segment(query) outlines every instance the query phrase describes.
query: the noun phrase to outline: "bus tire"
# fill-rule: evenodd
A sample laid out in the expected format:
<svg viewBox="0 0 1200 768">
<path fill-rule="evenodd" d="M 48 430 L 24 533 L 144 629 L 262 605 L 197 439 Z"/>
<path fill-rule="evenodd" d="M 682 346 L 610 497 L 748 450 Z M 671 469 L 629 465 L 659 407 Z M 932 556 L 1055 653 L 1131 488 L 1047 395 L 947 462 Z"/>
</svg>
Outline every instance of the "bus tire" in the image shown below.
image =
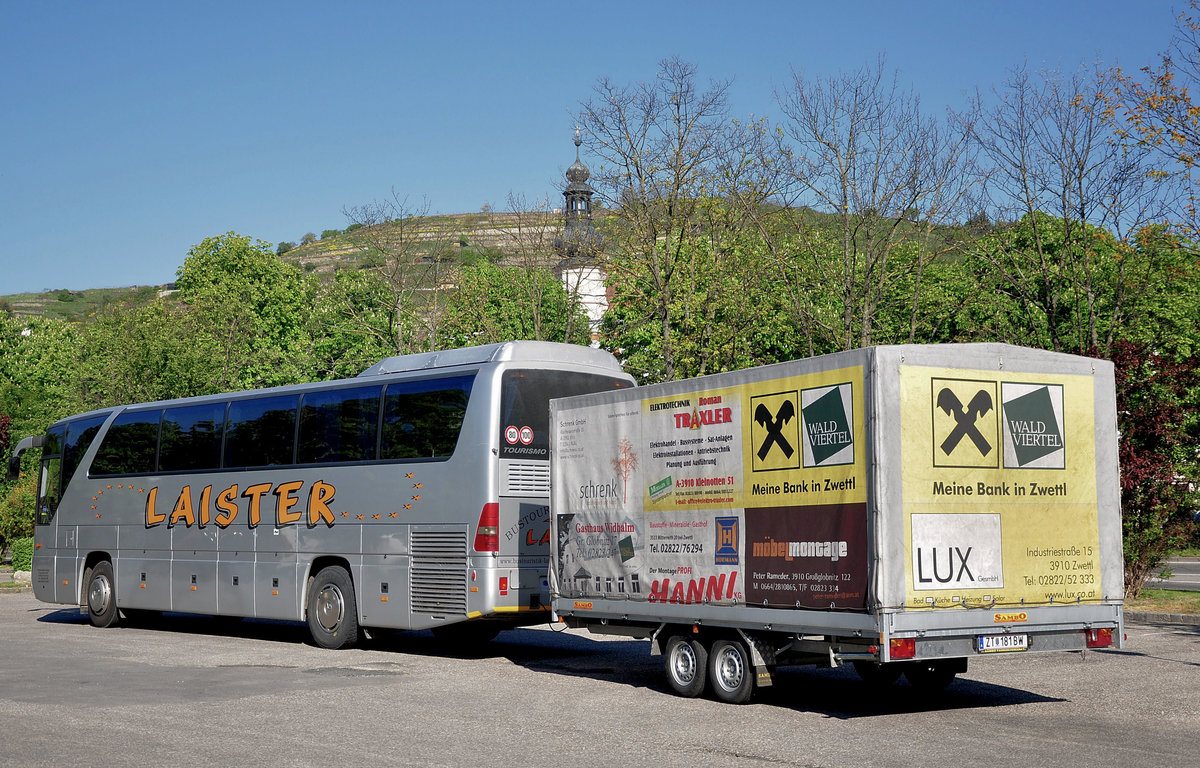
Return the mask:
<svg viewBox="0 0 1200 768">
<path fill-rule="evenodd" d="M 84 582 L 85 596 L 89 619 L 92 625 L 101 628 L 109 627 L 116 623 L 119 615 L 116 600 L 115 581 L 111 562 L 102 559 L 86 571 Z"/>
<path fill-rule="evenodd" d="M 708 652 L 699 640 L 680 635 L 673 635 L 666 642 L 664 654 L 664 666 L 668 683 L 672 691 L 678 695 L 689 698 L 697 697 L 704 691 L 707 681 Z"/>
<path fill-rule="evenodd" d="M 307 622 L 312 636 L 317 645 L 330 649 L 339 649 L 352 646 L 358 642 L 357 608 L 352 580 L 346 570 L 339 566 L 326 566 L 310 579 L 307 600 Z"/>
<path fill-rule="evenodd" d="M 716 698 L 726 703 L 739 704 L 749 701 L 753 692 L 754 680 L 754 671 L 745 644 L 738 640 L 717 640 L 712 646 L 709 656 L 709 683 Z"/>
</svg>

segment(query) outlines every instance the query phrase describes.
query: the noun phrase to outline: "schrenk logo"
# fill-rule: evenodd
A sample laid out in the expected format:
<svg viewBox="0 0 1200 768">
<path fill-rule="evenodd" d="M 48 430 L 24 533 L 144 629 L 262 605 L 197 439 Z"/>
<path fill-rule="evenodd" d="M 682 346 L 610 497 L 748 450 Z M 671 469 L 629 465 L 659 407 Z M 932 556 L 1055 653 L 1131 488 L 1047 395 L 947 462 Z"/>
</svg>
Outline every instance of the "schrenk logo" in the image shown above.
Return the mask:
<svg viewBox="0 0 1200 768">
<path fill-rule="evenodd" d="M 1004 446 L 1004 467 L 1011 468 L 1065 469 L 1063 386 L 1057 385 L 1005 382 L 1001 384 L 1003 406 Z"/>
<path fill-rule="evenodd" d="M 933 466 L 942 467 L 998 468 L 996 402 L 996 382 L 989 381 L 946 379 L 931 379 L 933 440 Z"/>
<path fill-rule="evenodd" d="M 800 392 L 802 408 L 804 445 L 804 467 L 845 465 L 854 463 L 852 384 L 847 382 L 831 386 L 804 390 Z"/>
</svg>

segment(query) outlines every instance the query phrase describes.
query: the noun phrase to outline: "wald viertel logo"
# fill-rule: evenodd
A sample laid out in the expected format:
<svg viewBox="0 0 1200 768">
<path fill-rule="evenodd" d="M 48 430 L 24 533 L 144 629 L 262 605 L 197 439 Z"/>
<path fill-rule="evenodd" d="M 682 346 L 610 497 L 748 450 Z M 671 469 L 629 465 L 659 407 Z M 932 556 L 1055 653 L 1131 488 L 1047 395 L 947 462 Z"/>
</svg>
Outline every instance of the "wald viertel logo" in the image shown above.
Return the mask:
<svg viewBox="0 0 1200 768">
<path fill-rule="evenodd" d="M 817 467 L 854 464 L 852 383 L 846 382 L 834 385 L 804 390 L 800 393 L 803 431 L 804 467 Z"/>
<path fill-rule="evenodd" d="M 1004 466 L 1010 468 L 1065 469 L 1064 411 L 1063 386 L 1057 385 L 1003 382 L 1001 386 L 1004 438 Z"/>
</svg>

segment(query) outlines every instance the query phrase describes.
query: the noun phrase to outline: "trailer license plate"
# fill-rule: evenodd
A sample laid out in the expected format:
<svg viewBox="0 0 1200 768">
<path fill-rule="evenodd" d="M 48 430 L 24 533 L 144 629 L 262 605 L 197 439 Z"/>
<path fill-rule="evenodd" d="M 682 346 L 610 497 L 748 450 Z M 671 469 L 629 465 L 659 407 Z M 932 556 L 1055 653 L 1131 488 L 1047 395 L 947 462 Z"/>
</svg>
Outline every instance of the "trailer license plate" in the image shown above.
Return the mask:
<svg viewBox="0 0 1200 768">
<path fill-rule="evenodd" d="M 1023 651 L 1028 648 L 1028 636 L 1024 634 L 995 634 L 978 636 L 977 650 L 981 653 Z"/>
</svg>

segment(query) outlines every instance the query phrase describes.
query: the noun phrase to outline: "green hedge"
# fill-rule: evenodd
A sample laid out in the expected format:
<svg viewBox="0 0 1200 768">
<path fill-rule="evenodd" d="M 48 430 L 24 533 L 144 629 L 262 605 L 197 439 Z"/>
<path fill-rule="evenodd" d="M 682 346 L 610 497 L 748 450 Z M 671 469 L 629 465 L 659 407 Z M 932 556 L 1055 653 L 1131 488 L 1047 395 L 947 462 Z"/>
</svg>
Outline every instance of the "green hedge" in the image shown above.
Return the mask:
<svg viewBox="0 0 1200 768">
<path fill-rule="evenodd" d="M 30 571 L 32 564 L 32 558 L 34 547 L 34 537 L 28 537 L 14 540 L 11 547 L 12 557 L 12 567 L 14 571 Z"/>
</svg>

